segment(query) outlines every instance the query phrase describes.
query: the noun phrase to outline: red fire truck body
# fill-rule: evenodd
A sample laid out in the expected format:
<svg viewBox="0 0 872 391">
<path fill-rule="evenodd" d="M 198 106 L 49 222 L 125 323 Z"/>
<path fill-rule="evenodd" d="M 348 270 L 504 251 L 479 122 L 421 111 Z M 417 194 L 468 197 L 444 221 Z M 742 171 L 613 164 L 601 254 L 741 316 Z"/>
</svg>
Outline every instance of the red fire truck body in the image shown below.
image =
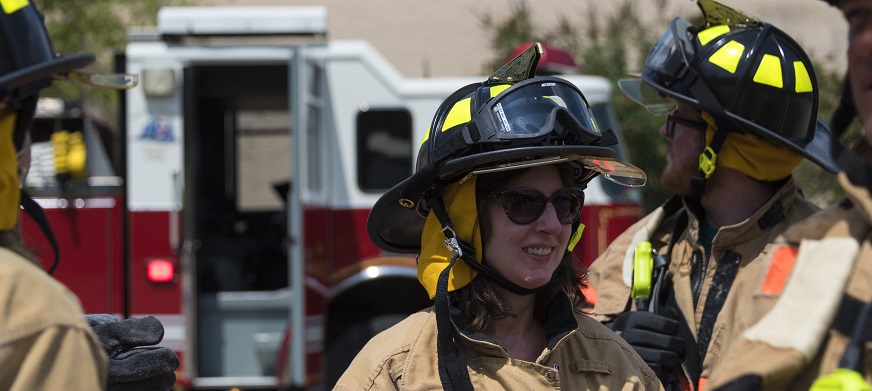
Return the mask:
<svg viewBox="0 0 872 391">
<path fill-rule="evenodd" d="M 415 258 L 382 252 L 369 241 L 365 225 L 370 207 L 386 189 L 412 173 L 418 146 L 440 102 L 457 88 L 484 78 L 404 78 L 365 41 L 325 41 L 326 11 L 319 7 L 172 7 L 161 9 L 156 33 L 135 36 L 119 59 L 121 70 L 140 75 L 140 86 L 123 94 L 120 148 L 108 152 L 86 115 L 40 114 L 41 127 L 84 131 L 88 152 L 88 179 L 71 184 L 54 182 L 50 168 L 28 181 L 30 191 L 46 211 L 63 256 L 55 275 L 78 295 L 87 313 L 111 313 L 123 317 L 156 315 L 167 329 L 162 344 L 176 350 L 182 359 L 178 385 L 197 389 L 262 388 L 318 389 L 334 381 L 361 346 L 375 333 L 430 303 L 416 277 Z M 586 190 L 580 260 L 588 264 L 618 234 L 642 215 L 638 189 L 622 188 L 596 178 Z M 612 86 L 604 78 L 563 74 L 587 95 L 601 128 L 616 128 L 608 104 Z M 53 254 L 32 222 L 24 220 L 25 238 L 48 265 Z M 107 170 L 94 174 L 91 158 L 102 150 L 112 163 Z M 309 36 L 304 42 L 262 43 L 278 34 Z"/>
</svg>

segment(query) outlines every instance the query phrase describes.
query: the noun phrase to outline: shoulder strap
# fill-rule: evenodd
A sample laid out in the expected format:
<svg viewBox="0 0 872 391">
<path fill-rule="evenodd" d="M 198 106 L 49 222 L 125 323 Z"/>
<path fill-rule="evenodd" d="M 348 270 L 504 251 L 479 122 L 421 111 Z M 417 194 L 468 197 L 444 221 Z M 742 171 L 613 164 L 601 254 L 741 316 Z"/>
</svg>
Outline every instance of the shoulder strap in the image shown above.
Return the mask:
<svg viewBox="0 0 872 391">
<path fill-rule="evenodd" d="M 839 364 L 839 368 L 845 368 L 857 371 L 862 373 L 863 357 L 863 348 L 866 342 L 872 341 L 872 301 L 865 303 L 847 293 L 843 298 L 835 317 L 833 321 L 833 328 L 845 335 L 850 337 L 851 341 L 844 353 Z"/>
<path fill-rule="evenodd" d="M 33 220 L 39 227 L 43 234 L 49 242 L 54 252 L 54 257 L 52 265 L 48 271 L 49 274 L 53 274 L 59 263 L 60 257 L 60 250 L 52 230 L 41 206 L 30 197 L 29 194 L 22 189 L 20 200 L 21 206 L 28 215 L 30 215 Z"/>
<path fill-rule="evenodd" d="M 672 281 L 665 272 L 670 262 L 673 249 L 680 236 L 687 226 L 689 217 L 687 210 L 682 210 L 683 202 L 677 196 L 670 199 L 665 206 L 667 212 L 672 209 L 671 215 L 681 210 L 668 242 L 666 252 L 657 255 L 655 262 L 662 270 L 655 284 L 651 302 L 651 311 L 675 319 L 679 325 L 678 337 L 684 342 L 685 355 L 682 367 L 689 383 L 694 386 L 698 383 L 700 375 L 700 359 L 696 339 L 686 319 L 681 313 L 672 289 Z"/>
</svg>

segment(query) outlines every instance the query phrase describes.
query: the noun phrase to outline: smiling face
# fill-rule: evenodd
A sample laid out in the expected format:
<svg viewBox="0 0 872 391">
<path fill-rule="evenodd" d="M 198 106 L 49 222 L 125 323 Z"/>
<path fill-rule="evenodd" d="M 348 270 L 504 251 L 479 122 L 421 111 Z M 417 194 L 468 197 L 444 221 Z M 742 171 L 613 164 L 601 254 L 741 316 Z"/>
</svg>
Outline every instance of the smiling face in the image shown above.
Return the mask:
<svg viewBox="0 0 872 391">
<path fill-rule="evenodd" d="M 553 273 L 560 263 L 565 253 L 571 233 L 572 224 L 563 224 L 559 221 L 553 205 L 549 202 L 540 217 L 528 225 L 519 225 L 508 218 L 499 199 L 487 199 L 484 209 L 490 224 L 490 235 L 485 245 L 484 260 L 487 265 L 516 285 L 530 289 L 542 286 L 549 282 Z M 497 189 L 497 193 L 505 190 L 524 187 L 536 190 L 547 196 L 551 196 L 558 191 L 567 187 L 561 177 L 559 170 L 553 164 L 528 169 L 513 177 Z"/>
<path fill-rule="evenodd" d="M 848 41 L 848 69 L 851 85 L 853 98 L 858 117 L 866 130 L 865 135 L 867 142 L 872 143 L 872 0 L 843 0 L 838 3 L 848 23 L 849 28 Z"/>
</svg>

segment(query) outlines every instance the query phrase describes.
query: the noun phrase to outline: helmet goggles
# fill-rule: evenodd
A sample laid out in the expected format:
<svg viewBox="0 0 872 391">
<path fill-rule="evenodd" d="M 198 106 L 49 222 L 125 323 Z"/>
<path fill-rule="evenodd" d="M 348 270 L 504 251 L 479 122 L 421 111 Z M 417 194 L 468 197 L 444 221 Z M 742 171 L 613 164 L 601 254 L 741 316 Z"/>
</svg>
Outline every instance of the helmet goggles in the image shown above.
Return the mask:
<svg viewBox="0 0 872 391">
<path fill-rule="evenodd" d="M 578 89 L 572 84 L 560 78 L 548 77 L 540 77 L 515 84 L 488 101 L 477 112 L 464 130 L 464 137 L 468 143 L 517 143 L 521 145 L 529 144 L 534 142 L 538 144 L 547 143 L 549 137 L 553 137 L 555 143 L 587 144 L 601 136 L 597 128 L 586 100 Z"/>
<path fill-rule="evenodd" d="M 687 73 L 694 71 L 690 64 L 697 54 L 693 40 L 697 39 L 700 29 L 704 30 L 712 26 L 754 26 L 763 23 L 759 19 L 711 0 L 698 0 L 697 3 L 702 11 L 705 21 L 701 27 L 694 27 L 688 20 L 681 18 L 674 18 L 645 61 L 646 75 L 655 78 L 657 83 L 661 84 L 686 101 L 693 102 L 704 97 L 683 96 L 676 91 L 687 90 L 690 86 L 674 87 L 689 80 Z M 638 74 L 636 78 L 617 81 L 620 88 L 628 97 L 648 110 L 654 116 L 667 116 L 675 110 L 676 101 L 641 80 Z M 721 106 L 714 99 L 706 99 L 707 105 Z"/>
<path fill-rule="evenodd" d="M 676 80 L 684 77 L 689 67 L 689 60 L 694 56 L 694 49 L 691 41 L 692 37 L 688 30 L 692 27 L 690 22 L 681 18 L 674 18 L 664 34 L 657 43 L 652 51 L 646 59 L 646 68 L 655 72 L 668 82 Z"/>
<path fill-rule="evenodd" d="M 819 96 L 818 87 L 811 60 L 793 39 L 775 26 L 711 0 L 696 0 L 704 16 L 704 23 L 695 27 L 685 19 L 675 18 L 646 59 L 646 69 L 634 78 L 619 81 L 618 85 L 628 97 L 645 108 L 653 115 L 662 116 L 670 114 L 676 108 L 676 102 L 683 102 L 712 116 L 721 128 L 741 133 L 750 133 L 794 150 L 829 171 L 833 171 L 835 164 L 826 152 L 833 136 L 821 121 L 816 121 Z"/>
<path fill-rule="evenodd" d="M 646 68 L 656 73 L 667 85 L 676 80 L 682 79 L 690 67 L 690 61 L 695 55 L 695 46 L 693 42 L 698 32 L 689 21 L 682 18 L 674 18 L 646 60 Z M 754 26 L 762 23 L 759 19 L 719 3 L 713 0 L 698 0 L 697 3 L 701 10 L 705 21 L 701 28 L 705 29 L 712 26 Z"/>
<path fill-rule="evenodd" d="M 690 70 L 690 60 L 694 55 L 694 46 L 691 41 L 692 37 L 690 30 L 692 26 L 690 22 L 681 18 L 675 17 L 646 60 L 646 72 L 652 72 L 665 85 L 669 85 L 683 79 Z M 645 82 L 640 77 L 630 79 L 623 79 L 618 81 L 619 87 L 628 97 L 638 104 L 646 108 L 653 116 L 667 116 L 676 109 L 676 102 Z"/>
</svg>

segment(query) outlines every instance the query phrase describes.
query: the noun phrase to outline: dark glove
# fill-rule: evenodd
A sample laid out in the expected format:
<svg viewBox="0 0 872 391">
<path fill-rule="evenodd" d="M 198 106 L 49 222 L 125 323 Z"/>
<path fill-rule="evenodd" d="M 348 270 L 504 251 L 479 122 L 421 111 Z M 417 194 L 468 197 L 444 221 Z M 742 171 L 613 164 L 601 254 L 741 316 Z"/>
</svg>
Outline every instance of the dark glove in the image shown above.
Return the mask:
<svg viewBox="0 0 872 391">
<path fill-rule="evenodd" d="M 120 320 L 109 314 L 86 315 L 85 317 L 103 346 L 109 358 L 108 369 L 108 391 L 166 391 L 171 389 L 176 381 L 175 370 L 180 363 L 176 355 L 170 348 L 154 346 L 162 340 L 164 333 L 163 327 L 159 320 L 152 316 Z"/>
<path fill-rule="evenodd" d="M 678 337 L 679 325 L 678 321 L 665 316 L 645 311 L 634 311 L 624 313 L 617 317 L 613 323 L 607 325 L 631 345 L 641 357 L 654 371 L 663 384 L 668 384 L 674 381 L 674 369 L 679 367 L 684 357 L 684 342 Z"/>
</svg>

